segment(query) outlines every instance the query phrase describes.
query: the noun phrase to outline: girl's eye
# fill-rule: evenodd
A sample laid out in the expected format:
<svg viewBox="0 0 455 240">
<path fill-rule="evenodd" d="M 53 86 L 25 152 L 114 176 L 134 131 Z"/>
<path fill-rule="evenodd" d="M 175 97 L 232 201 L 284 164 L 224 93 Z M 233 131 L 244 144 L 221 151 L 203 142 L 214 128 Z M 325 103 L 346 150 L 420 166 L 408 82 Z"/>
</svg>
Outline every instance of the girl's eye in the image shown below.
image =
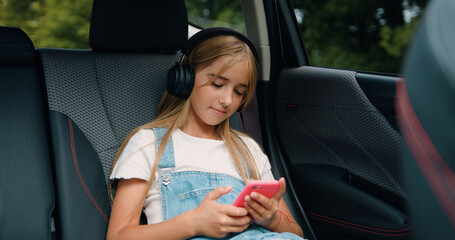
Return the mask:
<svg viewBox="0 0 455 240">
<path fill-rule="evenodd" d="M 217 82 L 213 82 L 211 83 L 212 85 L 213 86 L 217 88 L 223 87 L 222 86 L 222 85 L 215 83 Z"/>
<path fill-rule="evenodd" d="M 234 90 L 237 95 L 242 96 L 243 96 L 244 92 L 238 91 L 239 90 Z"/>
</svg>

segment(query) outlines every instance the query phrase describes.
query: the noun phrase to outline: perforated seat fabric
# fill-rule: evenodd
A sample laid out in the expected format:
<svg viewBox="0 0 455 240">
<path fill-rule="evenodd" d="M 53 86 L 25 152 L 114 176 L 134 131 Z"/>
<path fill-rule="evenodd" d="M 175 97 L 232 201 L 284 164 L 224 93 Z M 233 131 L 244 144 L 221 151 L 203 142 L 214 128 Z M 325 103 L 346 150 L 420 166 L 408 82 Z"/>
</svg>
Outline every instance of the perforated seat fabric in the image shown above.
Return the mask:
<svg viewBox="0 0 455 240">
<path fill-rule="evenodd" d="M 128 134 L 135 128 L 152 120 L 156 114 L 158 103 L 165 89 L 165 80 L 167 71 L 178 59 L 178 54 L 124 54 L 100 53 L 89 51 L 79 51 L 48 49 L 40 49 L 45 73 L 50 110 L 66 115 L 78 126 L 90 142 L 100 158 L 104 170 L 104 175 L 107 179 L 110 173 L 111 167 L 119 147 Z"/>
<path fill-rule="evenodd" d="M 122 142 L 133 129 L 152 120 L 155 116 L 158 103 L 165 89 L 167 70 L 178 60 L 179 54 L 177 50 L 181 49 L 187 38 L 188 25 L 184 1 L 135 1 L 135 4 L 127 4 L 118 0 L 95 0 L 93 6 L 90 39 L 92 50 L 58 49 L 38 49 L 42 62 L 47 93 L 57 194 L 56 225 L 59 239 L 105 239 L 109 219 L 110 209 L 107 181 L 116 154 Z"/>
<path fill-rule="evenodd" d="M 291 166 L 304 165 L 310 165 L 333 166 L 345 169 L 349 172 L 375 184 L 402 197 L 407 198 L 400 162 L 402 140 L 399 134 L 384 117 L 382 113 L 373 106 L 360 88 L 355 78 L 355 72 L 309 67 L 302 67 L 293 69 L 284 69 L 279 77 L 286 80 L 285 85 L 277 84 L 277 116 L 287 119 L 278 125 L 282 144 L 288 154 Z"/>
<path fill-rule="evenodd" d="M 61 231 L 65 239 L 82 236 L 86 239 L 104 238 L 110 211 L 107 186 L 107 179 L 116 154 L 127 134 L 137 127 L 151 120 L 155 115 L 158 102 L 165 88 L 166 69 L 174 64 L 177 58 L 176 54 L 149 55 L 145 54 L 120 54 L 98 53 L 90 51 L 79 51 L 47 49 L 40 49 L 46 81 L 49 103 L 51 126 L 55 156 L 55 169 L 56 173 L 60 216 Z"/>
<path fill-rule="evenodd" d="M 0 167 L 0 239 L 51 239 L 51 217 L 54 204 L 53 186 L 48 136 L 46 132 L 47 126 L 45 120 L 43 101 L 40 81 L 33 43 L 23 31 L 18 28 L 6 27 L 0 27 Z"/>
<path fill-rule="evenodd" d="M 290 174 L 300 200 L 304 206 L 313 228 L 322 237 L 333 239 L 339 236 L 336 231 L 324 231 L 327 226 L 345 232 L 350 232 L 362 239 L 409 239 L 411 233 L 404 205 L 408 196 L 402 175 L 401 148 L 402 139 L 400 135 L 379 110 L 373 106 L 357 82 L 356 73 L 352 71 L 303 66 L 295 68 L 286 68 L 281 71 L 276 87 L 275 117 L 277 123 L 278 141 L 289 164 Z"/>
</svg>

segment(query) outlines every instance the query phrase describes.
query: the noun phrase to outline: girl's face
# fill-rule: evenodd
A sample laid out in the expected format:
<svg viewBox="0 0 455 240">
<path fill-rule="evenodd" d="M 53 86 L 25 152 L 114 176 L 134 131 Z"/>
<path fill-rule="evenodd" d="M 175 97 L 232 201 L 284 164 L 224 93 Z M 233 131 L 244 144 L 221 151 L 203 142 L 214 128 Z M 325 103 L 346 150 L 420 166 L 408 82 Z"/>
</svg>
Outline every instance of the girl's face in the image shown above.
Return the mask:
<svg viewBox="0 0 455 240">
<path fill-rule="evenodd" d="M 243 98 L 248 88 L 249 73 L 247 67 L 246 60 L 242 60 L 235 63 L 216 78 L 215 77 L 224 66 L 225 63 L 232 59 L 232 57 L 226 56 L 218 59 L 209 66 L 203 69 L 196 70 L 195 75 L 195 83 L 190 97 L 191 107 L 187 123 L 198 128 L 214 127 L 230 117 L 239 107 Z"/>
</svg>

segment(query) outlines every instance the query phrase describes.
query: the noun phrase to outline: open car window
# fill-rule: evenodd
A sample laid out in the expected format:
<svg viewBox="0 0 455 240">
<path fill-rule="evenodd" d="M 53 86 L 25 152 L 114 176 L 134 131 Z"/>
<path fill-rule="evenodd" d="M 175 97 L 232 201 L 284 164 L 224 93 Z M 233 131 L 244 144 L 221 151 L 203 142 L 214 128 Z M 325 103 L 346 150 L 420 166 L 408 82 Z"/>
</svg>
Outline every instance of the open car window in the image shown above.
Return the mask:
<svg viewBox="0 0 455 240">
<path fill-rule="evenodd" d="M 62 3 L 57 1 L 50 1 L 45 4 L 41 1 L 29 0 L 24 0 L 16 1 L 0 1 L 0 25 L 5 26 L 16 26 L 21 28 L 33 40 L 34 44 L 37 48 L 48 47 L 85 49 L 89 49 L 89 30 L 92 4 L 92 0 L 66 1 Z M 241 0 L 185 0 L 188 13 L 189 29 L 189 37 L 201 28 L 216 27 L 225 27 L 234 29 L 244 34 L 246 33 L 241 3 Z M 72 26 L 70 29 L 66 26 Z"/>
<path fill-rule="evenodd" d="M 188 16 L 188 20 L 190 24 L 197 28 L 224 27 L 231 28 L 244 34 L 246 33 L 242 9 L 240 0 L 185 0 Z M 191 26 L 190 28 L 190 36 L 191 34 Z"/>
<path fill-rule="evenodd" d="M 382 1 L 378 0 L 363 1 L 359 0 L 348 1 L 330 0 L 291 0 L 292 5 L 305 45 L 311 65 L 318 66 L 376 72 L 391 73 L 395 74 L 400 72 L 405 53 L 409 44 L 425 10 L 427 0 Z"/>
</svg>

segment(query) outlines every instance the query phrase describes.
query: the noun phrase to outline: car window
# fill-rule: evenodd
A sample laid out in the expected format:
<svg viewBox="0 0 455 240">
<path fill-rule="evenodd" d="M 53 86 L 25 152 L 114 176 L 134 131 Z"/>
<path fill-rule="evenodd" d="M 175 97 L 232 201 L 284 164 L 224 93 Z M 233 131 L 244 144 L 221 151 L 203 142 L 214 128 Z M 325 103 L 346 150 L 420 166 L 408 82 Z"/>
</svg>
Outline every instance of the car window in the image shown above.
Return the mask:
<svg viewBox="0 0 455 240">
<path fill-rule="evenodd" d="M 397 0 L 393 1 L 373 0 L 291 0 L 297 21 L 299 25 L 311 65 L 338 68 L 390 73 L 399 73 L 406 50 L 419 23 L 426 6 L 427 0 Z"/>
<path fill-rule="evenodd" d="M 9 0 L 7 1 L 0 1 L 0 26 L 12 26 L 21 28 L 33 40 L 35 47 L 39 48 L 46 47 L 65 48 L 84 49 L 89 49 L 89 31 L 92 3 L 93 0 L 62 1 L 50 0 Z M 216 27 L 226 27 L 234 29 L 242 33 L 246 32 L 240 0 L 186 0 L 189 22 L 194 26 L 189 26 L 189 34 L 190 36 L 196 32 L 201 28 Z"/>
<path fill-rule="evenodd" d="M 89 49 L 89 31 L 92 3 L 93 0 L 62 1 L 48 0 L 9 0 L 7 1 L 0 1 L 0 26 L 7 26 L 20 27 L 32 40 L 36 48 L 44 47 Z"/>
<path fill-rule="evenodd" d="M 246 31 L 244 21 L 240 0 L 185 0 L 186 5 L 188 14 L 188 19 L 191 24 L 199 28 L 218 27 L 226 27 L 234 29 L 240 32 L 245 34 Z"/>
</svg>

